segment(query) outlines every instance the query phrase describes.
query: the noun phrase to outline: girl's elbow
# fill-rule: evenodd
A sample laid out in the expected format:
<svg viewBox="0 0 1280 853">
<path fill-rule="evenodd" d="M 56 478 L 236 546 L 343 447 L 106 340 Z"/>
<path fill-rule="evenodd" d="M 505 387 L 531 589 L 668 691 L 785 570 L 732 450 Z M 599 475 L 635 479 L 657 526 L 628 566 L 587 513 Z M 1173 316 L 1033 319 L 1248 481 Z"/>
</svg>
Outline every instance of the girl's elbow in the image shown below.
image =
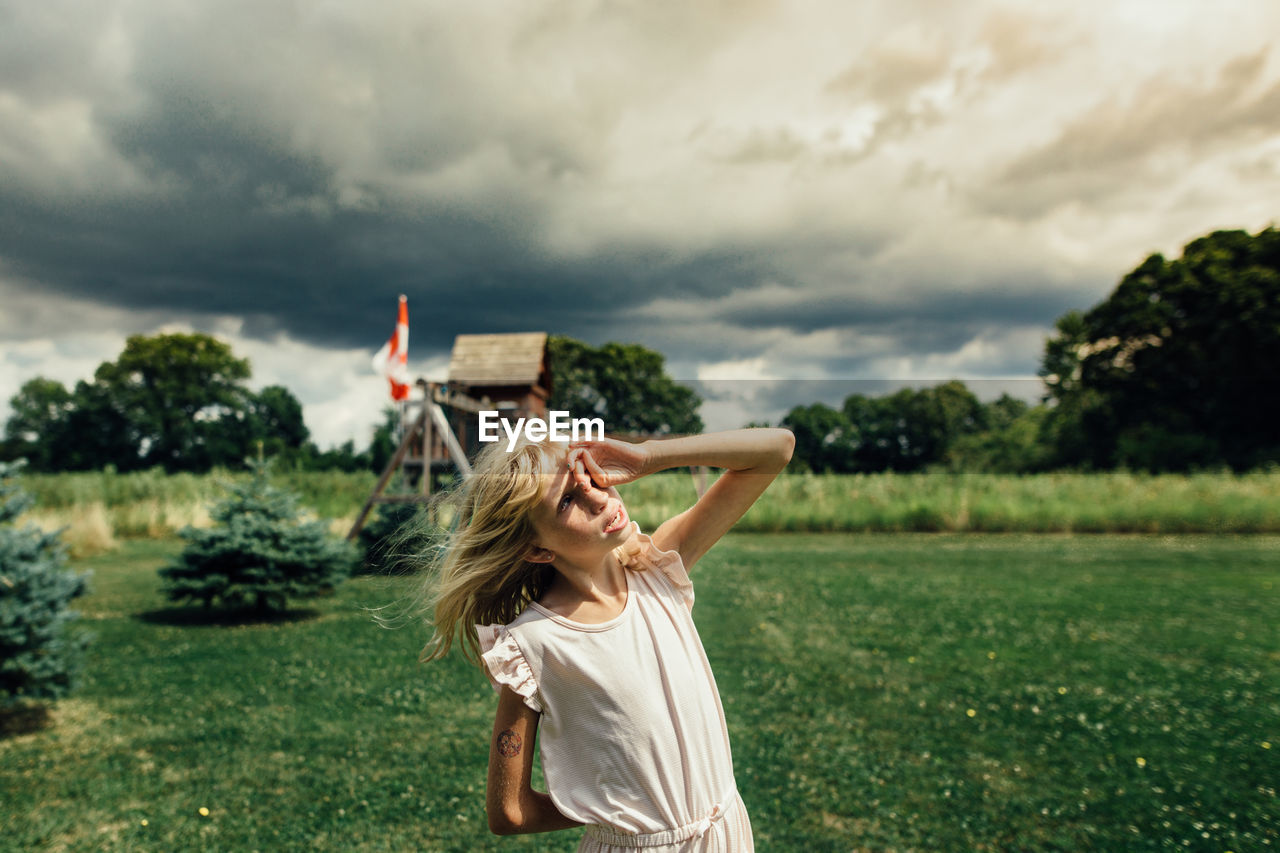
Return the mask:
<svg viewBox="0 0 1280 853">
<path fill-rule="evenodd" d="M 523 818 L 518 801 L 505 797 L 491 797 L 486 800 L 486 814 L 489 831 L 496 835 L 511 835 L 520 833 Z"/>
<path fill-rule="evenodd" d="M 795 436 L 791 430 L 784 428 L 778 428 L 781 434 L 780 441 L 780 448 L 782 461 L 784 466 L 789 463 L 792 457 L 795 445 Z"/>
<path fill-rule="evenodd" d="M 771 428 L 763 446 L 768 457 L 767 467 L 780 471 L 785 468 L 790 461 L 794 450 L 795 442 L 794 434 L 788 429 L 779 427 L 780 428 Z"/>
<path fill-rule="evenodd" d="M 521 830 L 521 816 L 517 810 L 501 807 L 487 809 L 488 828 L 490 832 L 496 835 L 503 836 L 519 834 Z"/>
</svg>

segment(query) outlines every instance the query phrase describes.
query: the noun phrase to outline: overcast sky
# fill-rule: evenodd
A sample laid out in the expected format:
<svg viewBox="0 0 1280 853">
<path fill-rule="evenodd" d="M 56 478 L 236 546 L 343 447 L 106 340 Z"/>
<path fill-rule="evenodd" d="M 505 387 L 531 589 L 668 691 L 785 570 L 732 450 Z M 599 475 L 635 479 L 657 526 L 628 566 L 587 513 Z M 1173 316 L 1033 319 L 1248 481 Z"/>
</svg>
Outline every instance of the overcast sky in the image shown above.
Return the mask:
<svg viewBox="0 0 1280 853">
<path fill-rule="evenodd" d="M 386 392 L 368 360 L 393 329 L 397 293 L 409 295 L 412 368 L 441 379 L 454 334 L 545 330 L 589 341 L 633 341 L 661 351 L 677 378 L 776 381 L 706 412 L 713 428 L 779 417 L 790 379 L 822 380 L 838 405 L 842 380 L 966 380 L 988 392 L 1006 386 L 1034 396 L 1036 367 L 1056 317 L 1102 300 L 1122 275 L 1155 250 L 1176 256 L 1185 242 L 1217 228 L 1261 229 L 1277 218 L 1280 170 L 1280 4 L 1272 0 L 1085 0 L 1035 4 L 986 0 L 631 2 L 168 2 L 164 0 L 0 0 L 0 401 L 36 374 L 72 383 L 121 351 L 127 334 L 195 329 L 217 333 L 253 363 L 254 387 L 283 383 L 300 398 L 317 442 L 365 441 Z"/>
</svg>

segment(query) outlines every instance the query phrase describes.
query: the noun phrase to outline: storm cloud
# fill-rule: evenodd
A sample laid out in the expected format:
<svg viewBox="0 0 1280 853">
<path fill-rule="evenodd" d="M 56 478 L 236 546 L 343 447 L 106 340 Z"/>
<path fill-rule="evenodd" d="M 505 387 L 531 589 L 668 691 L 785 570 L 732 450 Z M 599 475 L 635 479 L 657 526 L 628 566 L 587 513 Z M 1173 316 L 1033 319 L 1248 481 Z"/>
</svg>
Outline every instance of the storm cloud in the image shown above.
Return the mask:
<svg viewBox="0 0 1280 853">
<path fill-rule="evenodd" d="M 1280 28 L 1280 9 L 1266 0 L 1239 3 L 1233 15 L 1202 19 L 1195 4 L 1089 1 L 1047 13 L 1011 3 L 626 2 L 300 4 L 13 1 L 0 3 L 0 384 L 5 400 L 32 374 L 72 381 L 120 351 L 125 334 L 177 327 L 215 331 L 253 359 L 256 380 L 294 387 L 321 441 L 363 436 L 382 394 L 365 358 L 390 332 L 397 293 L 409 295 L 415 368 L 439 372 L 456 333 L 544 330 L 592 341 L 631 340 L 661 350 L 682 378 L 885 380 L 1033 378 L 1052 322 L 1066 310 L 1091 306 L 1136 262 L 1219 227 L 1259 228 L 1274 218 L 1280 180 L 1280 68 L 1265 36 Z"/>
</svg>

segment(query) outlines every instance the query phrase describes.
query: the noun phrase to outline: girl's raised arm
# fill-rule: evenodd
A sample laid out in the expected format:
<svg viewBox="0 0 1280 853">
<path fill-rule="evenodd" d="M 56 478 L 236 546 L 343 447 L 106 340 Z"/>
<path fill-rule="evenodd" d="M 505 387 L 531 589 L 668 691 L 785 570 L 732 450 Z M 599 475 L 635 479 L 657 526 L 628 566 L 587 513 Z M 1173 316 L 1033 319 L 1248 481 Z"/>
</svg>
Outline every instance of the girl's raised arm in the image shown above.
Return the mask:
<svg viewBox="0 0 1280 853">
<path fill-rule="evenodd" d="M 644 461 L 629 460 L 622 464 L 610 464 L 621 451 L 606 446 L 616 442 L 584 442 L 571 445 L 570 464 L 576 461 L 574 449 L 583 449 L 582 460 L 591 476 L 602 486 L 616 485 L 667 468 L 704 465 L 728 469 L 691 508 L 663 523 L 652 535 L 654 544 L 664 550 L 678 550 L 687 570 L 718 541 L 745 513 L 789 462 L 794 446 L 794 436 L 789 430 L 769 428 L 735 430 L 678 438 L 646 441 L 628 453 Z M 635 473 L 626 469 L 643 468 Z"/>
</svg>

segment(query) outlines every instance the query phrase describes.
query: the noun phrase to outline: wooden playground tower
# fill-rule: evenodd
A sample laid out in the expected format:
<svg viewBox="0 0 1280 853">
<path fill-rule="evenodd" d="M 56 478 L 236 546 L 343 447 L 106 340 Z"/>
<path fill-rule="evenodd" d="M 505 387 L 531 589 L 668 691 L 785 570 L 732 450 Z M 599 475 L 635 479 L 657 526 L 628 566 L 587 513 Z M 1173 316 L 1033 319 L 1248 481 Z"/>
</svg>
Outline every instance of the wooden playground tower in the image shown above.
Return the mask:
<svg viewBox="0 0 1280 853">
<path fill-rule="evenodd" d="M 401 440 L 350 530 L 347 539 L 355 539 L 375 504 L 428 504 L 436 475 L 455 472 L 464 477 L 470 476 L 470 459 L 478 452 L 477 412 L 497 409 L 506 418 L 546 418 L 551 379 L 544 332 L 531 333 L 459 335 L 455 338 L 447 382 L 439 383 L 420 378 L 415 383 L 422 396 L 400 403 Z M 400 474 L 400 490 L 388 494 L 386 490 L 398 470 Z"/>
<path fill-rule="evenodd" d="M 480 449 L 477 412 L 498 410 L 507 419 L 538 417 L 546 420 L 552 384 L 545 332 L 526 333 L 458 335 L 454 341 L 447 382 L 439 383 L 420 378 L 415 383 L 422 396 L 400 403 L 402 438 L 346 537 L 355 539 L 375 504 L 429 504 L 436 475 L 471 476 L 470 460 Z M 709 469 L 705 466 L 691 466 L 693 482 L 698 498 L 707 490 Z M 672 435 L 610 434 L 612 438 L 630 441 L 676 437 Z M 386 492 L 396 473 L 400 473 L 398 492 Z"/>
</svg>

